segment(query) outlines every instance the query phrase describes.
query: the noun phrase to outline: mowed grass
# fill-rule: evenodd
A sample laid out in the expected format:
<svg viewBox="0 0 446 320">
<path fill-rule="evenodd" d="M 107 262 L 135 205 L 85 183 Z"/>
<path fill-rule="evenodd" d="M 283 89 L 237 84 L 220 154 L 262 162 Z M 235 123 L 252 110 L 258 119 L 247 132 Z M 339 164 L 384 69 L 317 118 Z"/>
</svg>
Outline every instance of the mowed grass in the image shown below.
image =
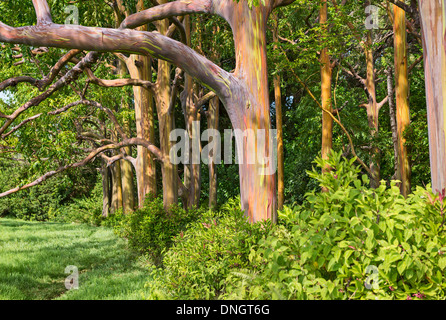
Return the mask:
<svg viewBox="0 0 446 320">
<path fill-rule="evenodd" d="M 106 228 L 83 225 L 42 222 L 32 222 L 10 219 L 0 219 L 0 300 L 49 300 L 53 299 L 98 300 L 114 299 L 119 300 L 133 300 L 142 299 L 145 292 L 144 285 L 148 279 L 148 262 L 128 250 L 124 240 L 114 235 L 113 231 Z M 79 289 L 66 290 L 65 285 L 65 280 L 70 274 L 64 273 L 68 265 L 77 267 L 79 274 Z"/>
</svg>

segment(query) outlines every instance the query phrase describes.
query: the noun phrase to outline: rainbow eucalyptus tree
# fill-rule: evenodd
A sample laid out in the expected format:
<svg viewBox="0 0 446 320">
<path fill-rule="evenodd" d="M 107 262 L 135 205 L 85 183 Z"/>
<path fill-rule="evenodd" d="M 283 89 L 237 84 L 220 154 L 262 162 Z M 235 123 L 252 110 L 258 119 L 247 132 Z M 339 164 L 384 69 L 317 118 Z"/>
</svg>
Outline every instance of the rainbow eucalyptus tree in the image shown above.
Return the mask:
<svg viewBox="0 0 446 320">
<path fill-rule="evenodd" d="M 292 3 L 295 0 L 265 0 L 254 6 L 246 0 L 193 0 L 168 2 L 131 15 L 124 20 L 119 28 L 99 28 L 76 25 L 62 25 L 53 23 L 49 7 L 46 0 L 32 0 L 37 17 L 37 24 L 33 26 L 13 27 L 0 22 L 0 42 L 104 52 L 116 52 L 145 55 L 172 63 L 217 94 L 227 111 L 234 129 L 254 133 L 254 143 L 248 143 L 247 135 L 235 136 L 238 152 L 241 196 L 241 205 L 251 222 L 268 219 L 276 220 L 277 198 L 275 170 L 272 166 L 272 138 L 267 70 L 266 31 L 268 17 L 275 8 Z M 236 68 L 234 72 L 228 72 L 184 44 L 157 33 L 133 29 L 153 21 L 191 14 L 213 14 L 224 18 L 229 24 L 233 32 L 235 46 Z"/>
<path fill-rule="evenodd" d="M 446 186 L 446 0 L 419 0 L 419 8 L 421 19 L 423 38 L 424 66 L 425 72 L 426 93 L 428 117 L 431 174 L 432 176 L 432 188 L 434 192 L 443 190 Z"/>
</svg>

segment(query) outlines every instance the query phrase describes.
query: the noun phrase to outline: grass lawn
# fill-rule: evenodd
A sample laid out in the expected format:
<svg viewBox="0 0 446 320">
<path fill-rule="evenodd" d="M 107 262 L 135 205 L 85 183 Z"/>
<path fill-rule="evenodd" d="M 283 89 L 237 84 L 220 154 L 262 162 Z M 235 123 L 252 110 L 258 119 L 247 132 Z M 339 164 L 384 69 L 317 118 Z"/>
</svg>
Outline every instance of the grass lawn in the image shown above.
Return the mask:
<svg viewBox="0 0 446 320">
<path fill-rule="evenodd" d="M 1 218 L 0 223 L 0 300 L 17 300 L 21 299 L 32 300 L 73 299 L 103 300 L 108 299 L 131 300 L 142 299 L 144 291 L 144 285 L 148 279 L 148 263 L 127 249 L 125 241 L 115 235 L 109 229 L 84 225 L 42 222 L 31 222 Z M 70 275 L 65 273 L 66 266 L 77 266 L 79 273 L 79 289 L 66 290 L 65 285 L 65 279 Z"/>
</svg>

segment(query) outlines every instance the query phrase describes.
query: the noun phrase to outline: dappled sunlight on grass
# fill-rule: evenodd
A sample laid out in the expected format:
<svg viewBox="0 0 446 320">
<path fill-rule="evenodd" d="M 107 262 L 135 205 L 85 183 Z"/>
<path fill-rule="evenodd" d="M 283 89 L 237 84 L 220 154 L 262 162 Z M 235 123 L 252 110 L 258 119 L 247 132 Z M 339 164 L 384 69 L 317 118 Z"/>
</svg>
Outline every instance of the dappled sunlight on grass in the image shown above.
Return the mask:
<svg viewBox="0 0 446 320">
<path fill-rule="evenodd" d="M 31 222 L 8 219 L 0 219 L 0 299 L 102 299 L 141 299 L 144 284 L 147 280 L 146 262 L 129 251 L 124 240 L 117 237 L 108 229 L 83 225 L 41 222 Z M 77 267 L 79 271 L 79 289 L 68 291 L 65 287 L 65 268 L 72 265 Z"/>
</svg>

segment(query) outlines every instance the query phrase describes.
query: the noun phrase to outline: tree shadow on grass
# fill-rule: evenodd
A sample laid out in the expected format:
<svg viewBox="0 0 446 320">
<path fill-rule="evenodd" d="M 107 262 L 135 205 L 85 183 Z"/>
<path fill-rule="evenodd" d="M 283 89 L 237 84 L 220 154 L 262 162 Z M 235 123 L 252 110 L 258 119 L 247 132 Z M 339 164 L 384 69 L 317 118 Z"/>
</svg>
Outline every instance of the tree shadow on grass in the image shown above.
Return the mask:
<svg viewBox="0 0 446 320">
<path fill-rule="evenodd" d="M 43 300 L 56 298 L 66 293 L 65 280 L 70 273 L 65 274 L 65 269 L 69 266 L 75 266 L 80 274 L 80 279 L 89 280 L 85 275 L 93 271 L 93 280 L 97 281 L 102 275 L 106 274 L 112 286 L 116 279 L 114 273 L 145 275 L 145 269 L 135 264 L 136 256 L 127 249 L 125 241 L 113 235 L 112 231 L 101 228 L 86 226 L 51 223 L 52 224 L 0 219 L 0 299 L 12 299 Z M 104 282 L 102 286 L 108 286 Z M 88 286 L 87 282 L 82 284 Z M 127 280 L 131 282 L 131 277 Z"/>
</svg>

